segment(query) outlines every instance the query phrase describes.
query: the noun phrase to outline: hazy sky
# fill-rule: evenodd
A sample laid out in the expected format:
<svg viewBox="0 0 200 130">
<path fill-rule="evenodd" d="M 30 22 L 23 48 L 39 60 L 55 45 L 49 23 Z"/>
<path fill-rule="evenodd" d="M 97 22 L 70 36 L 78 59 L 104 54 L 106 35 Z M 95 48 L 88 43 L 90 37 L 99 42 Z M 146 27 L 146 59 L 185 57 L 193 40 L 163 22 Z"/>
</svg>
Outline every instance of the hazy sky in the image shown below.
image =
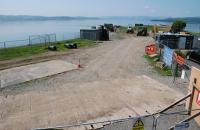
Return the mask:
<svg viewBox="0 0 200 130">
<path fill-rule="evenodd" d="M 195 16 L 199 16 L 200 8 L 199 9 L 200 4 L 200 0 L 0 0 L 0 15 L 33 15 L 56 16 L 111 16 L 169 16 L 176 17 Z"/>
</svg>

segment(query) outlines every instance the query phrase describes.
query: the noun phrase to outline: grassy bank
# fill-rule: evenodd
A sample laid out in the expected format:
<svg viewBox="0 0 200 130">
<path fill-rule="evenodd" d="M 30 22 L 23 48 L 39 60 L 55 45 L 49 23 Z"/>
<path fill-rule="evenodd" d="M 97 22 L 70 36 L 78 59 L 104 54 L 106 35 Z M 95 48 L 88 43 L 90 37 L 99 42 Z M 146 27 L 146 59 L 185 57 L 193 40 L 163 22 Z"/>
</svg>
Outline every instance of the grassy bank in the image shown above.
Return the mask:
<svg viewBox="0 0 200 130">
<path fill-rule="evenodd" d="M 155 63 L 154 58 L 150 58 L 149 56 L 145 55 L 144 54 L 144 58 L 149 62 L 149 65 L 153 67 L 155 71 L 161 75 L 162 76 L 172 76 L 171 69 L 172 68 L 166 67 L 163 69 L 161 69 L 157 67 L 156 66 L 156 61 Z"/>
<path fill-rule="evenodd" d="M 24 46 L 16 47 L 4 49 L 0 49 L 0 60 L 9 60 L 17 58 L 23 58 L 31 56 L 38 54 L 41 54 L 49 51 L 45 45 L 43 44 L 36 44 L 38 45 Z M 65 41 L 52 43 L 51 45 L 53 45 L 57 46 L 58 50 L 56 51 L 60 52 L 63 51 L 67 51 L 70 50 L 66 48 L 65 49 L 64 44 L 69 43 L 76 43 L 79 49 L 80 48 L 85 48 L 90 47 L 96 45 L 96 43 L 94 41 L 82 39 L 72 39 L 74 40 L 69 40 Z"/>
</svg>

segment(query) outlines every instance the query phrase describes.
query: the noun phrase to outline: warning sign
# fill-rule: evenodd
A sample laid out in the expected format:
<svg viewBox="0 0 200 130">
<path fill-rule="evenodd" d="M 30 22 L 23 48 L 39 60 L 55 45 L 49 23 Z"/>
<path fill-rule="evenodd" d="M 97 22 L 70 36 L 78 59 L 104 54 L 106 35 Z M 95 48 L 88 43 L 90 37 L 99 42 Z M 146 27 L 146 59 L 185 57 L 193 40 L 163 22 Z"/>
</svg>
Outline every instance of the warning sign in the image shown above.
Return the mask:
<svg viewBox="0 0 200 130">
<path fill-rule="evenodd" d="M 144 124 L 142 120 L 140 119 L 138 119 L 134 124 L 132 130 L 144 130 Z"/>
</svg>

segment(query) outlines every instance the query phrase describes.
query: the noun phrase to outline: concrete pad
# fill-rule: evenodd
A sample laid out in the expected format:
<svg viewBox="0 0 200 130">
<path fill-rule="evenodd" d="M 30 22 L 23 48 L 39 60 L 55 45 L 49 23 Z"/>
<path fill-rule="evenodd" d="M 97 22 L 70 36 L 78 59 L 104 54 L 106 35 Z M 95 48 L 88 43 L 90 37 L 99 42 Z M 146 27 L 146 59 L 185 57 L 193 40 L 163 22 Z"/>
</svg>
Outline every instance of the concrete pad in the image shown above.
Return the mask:
<svg viewBox="0 0 200 130">
<path fill-rule="evenodd" d="M 22 83 L 33 80 L 49 76 L 65 72 L 77 69 L 77 66 L 66 61 L 60 60 L 53 60 L 51 61 L 50 61 L 34 64 L 18 67 L 4 70 L 0 71 L 0 87 L 3 88 L 7 86 L 15 85 L 21 83 Z"/>
<path fill-rule="evenodd" d="M 0 113 L 2 113 L 3 120 L 1 122 L 0 129 L 10 130 L 12 128 L 16 128 L 22 130 L 26 130 L 32 128 L 44 128 L 53 126 L 57 126 L 61 124 L 74 124 L 74 122 L 82 122 L 86 121 L 91 122 L 106 121 L 115 119 L 126 118 L 130 115 L 133 117 L 136 115 L 146 115 L 146 109 L 151 113 L 153 113 L 163 109 L 172 103 L 179 99 L 183 97 L 184 95 L 147 76 L 143 75 L 144 76 L 140 76 L 129 78 L 124 78 L 108 80 L 90 82 L 78 84 L 79 83 L 69 83 L 61 87 L 55 91 L 49 91 L 37 92 L 35 91 L 24 94 L 20 94 L 15 96 L 8 96 L 5 100 L 4 98 L 0 107 Z M 23 125 L 19 125 L 19 121 L 23 123 Z M 12 114 L 8 114 L 12 112 Z"/>
</svg>

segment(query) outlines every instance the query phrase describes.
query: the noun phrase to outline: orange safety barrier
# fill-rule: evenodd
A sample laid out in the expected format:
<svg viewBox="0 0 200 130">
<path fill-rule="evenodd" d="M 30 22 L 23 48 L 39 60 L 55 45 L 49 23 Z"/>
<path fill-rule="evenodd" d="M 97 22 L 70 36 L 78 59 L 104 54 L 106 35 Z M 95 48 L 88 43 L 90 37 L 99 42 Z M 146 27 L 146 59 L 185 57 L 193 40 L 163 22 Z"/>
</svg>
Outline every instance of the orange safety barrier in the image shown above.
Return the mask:
<svg viewBox="0 0 200 130">
<path fill-rule="evenodd" d="M 184 58 L 180 56 L 175 53 L 175 58 L 176 62 L 180 65 L 184 65 L 185 61 L 185 59 Z"/>
<path fill-rule="evenodd" d="M 156 54 L 157 50 L 156 45 L 155 44 L 151 44 L 145 47 L 145 53 L 149 55 Z"/>
</svg>

